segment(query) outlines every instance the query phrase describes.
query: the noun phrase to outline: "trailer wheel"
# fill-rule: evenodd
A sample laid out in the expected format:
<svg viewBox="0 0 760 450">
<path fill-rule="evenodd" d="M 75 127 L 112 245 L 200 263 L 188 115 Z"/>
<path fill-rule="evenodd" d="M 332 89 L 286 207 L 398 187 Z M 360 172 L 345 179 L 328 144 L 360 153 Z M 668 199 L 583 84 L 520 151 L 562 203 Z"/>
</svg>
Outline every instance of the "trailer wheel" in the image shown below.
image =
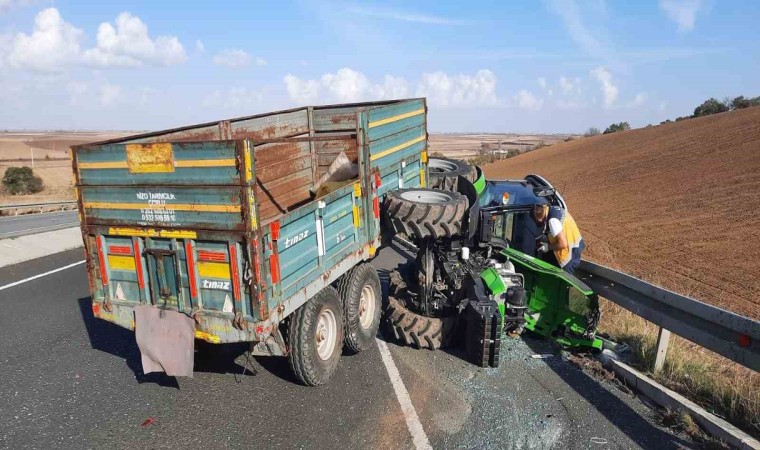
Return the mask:
<svg viewBox="0 0 760 450">
<path fill-rule="evenodd" d="M 340 359 L 343 339 L 343 312 L 340 297 L 335 288 L 328 286 L 321 291 L 294 312 L 289 323 L 288 336 L 290 351 L 288 355 L 289 363 L 294 374 L 301 383 L 310 386 L 315 386 L 324 384 L 332 377 L 336 370 Z"/>
<path fill-rule="evenodd" d="M 338 279 L 337 288 L 344 305 L 345 335 L 344 344 L 351 352 L 358 353 L 373 345 L 379 327 L 382 305 L 382 293 L 380 281 L 376 270 L 369 264 L 360 264 Z"/>
<path fill-rule="evenodd" d="M 463 231 L 463 220 L 467 207 L 467 198 L 459 193 L 435 189 L 416 188 L 418 189 L 400 189 L 387 192 L 384 204 L 384 209 L 388 220 L 396 233 L 402 233 L 420 239 L 430 237 L 435 239 L 460 235 Z"/>
<path fill-rule="evenodd" d="M 385 312 L 384 327 L 384 335 L 387 339 L 391 339 L 406 345 L 433 350 L 445 347 L 452 343 L 456 330 L 456 317 L 429 317 L 418 314 L 410 310 L 403 299 L 408 295 L 406 285 L 398 271 L 393 271 L 390 277 L 390 294 Z"/>
<path fill-rule="evenodd" d="M 477 175 L 475 167 L 470 165 L 463 161 L 454 159 L 444 158 L 432 157 L 428 159 L 429 183 L 429 187 L 444 190 L 457 191 L 458 177 L 462 176 L 471 182 L 475 181 Z"/>
</svg>

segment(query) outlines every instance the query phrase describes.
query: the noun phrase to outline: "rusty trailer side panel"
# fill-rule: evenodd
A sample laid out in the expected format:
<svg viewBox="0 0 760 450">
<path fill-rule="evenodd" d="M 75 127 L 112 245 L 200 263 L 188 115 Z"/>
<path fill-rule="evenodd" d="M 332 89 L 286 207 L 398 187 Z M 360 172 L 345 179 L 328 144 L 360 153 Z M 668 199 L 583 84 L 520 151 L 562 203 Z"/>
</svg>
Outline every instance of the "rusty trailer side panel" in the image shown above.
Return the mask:
<svg viewBox="0 0 760 450">
<path fill-rule="evenodd" d="M 426 127 L 424 98 L 371 103 L 307 107 L 146 134 L 72 148 L 72 165 L 75 173 L 94 315 L 134 330 L 134 306 L 145 304 L 181 311 L 196 318 L 196 337 L 214 343 L 250 341 L 276 343 L 277 323 L 357 264 L 374 256 L 380 241 L 379 205 L 382 195 L 392 189 L 424 185 L 426 169 Z M 318 180 L 342 152 L 360 169 L 357 177 L 333 185 L 331 190 L 316 197 Z"/>
</svg>

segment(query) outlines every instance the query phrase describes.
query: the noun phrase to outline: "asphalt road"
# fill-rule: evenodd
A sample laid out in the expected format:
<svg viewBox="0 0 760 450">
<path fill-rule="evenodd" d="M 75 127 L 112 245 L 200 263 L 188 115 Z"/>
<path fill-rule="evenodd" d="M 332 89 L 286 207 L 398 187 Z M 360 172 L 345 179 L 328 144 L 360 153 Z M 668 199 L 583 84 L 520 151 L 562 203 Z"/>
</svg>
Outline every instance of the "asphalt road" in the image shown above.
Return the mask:
<svg viewBox="0 0 760 450">
<path fill-rule="evenodd" d="M 92 317 L 83 264 L 2 290 L 2 286 L 82 260 L 80 249 L 3 268 L 0 275 L 0 448 L 153 448 L 186 446 L 268 448 L 412 448 L 412 439 L 378 348 L 356 355 L 344 355 L 337 373 L 328 385 L 313 389 L 295 383 L 283 358 L 252 357 L 247 371 L 243 345 L 225 346 L 214 359 L 196 363 L 195 377 L 178 379 L 159 374 L 143 375 L 133 333 Z M 435 448 L 685 448 L 693 444 L 655 424 L 654 413 L 639 399 L 608 382 L 600 382 L 563 359 L 552 343 L 529 337 L 504 344 L 501 368 L 482 370 L 462 360 L 457 351 L 424 351 L 387 344 L 430 444 Z M 374 261 L 385 283 L 388 272 L 403 259 L 391 249 L 384 249 Z M 535 353 L 552 353 L 549 359 L 531 359 Z"/>
<path fill-rule="evenodd" d="M 75 227 L 79 225 L 78 213 L 75 209 L 74 211 L 61 211 L 48 213 L 32 214 L 14 216 L 0 217 L 0 239 L 44 232 L 56 230 L 68 227 Z"/>
</svg>

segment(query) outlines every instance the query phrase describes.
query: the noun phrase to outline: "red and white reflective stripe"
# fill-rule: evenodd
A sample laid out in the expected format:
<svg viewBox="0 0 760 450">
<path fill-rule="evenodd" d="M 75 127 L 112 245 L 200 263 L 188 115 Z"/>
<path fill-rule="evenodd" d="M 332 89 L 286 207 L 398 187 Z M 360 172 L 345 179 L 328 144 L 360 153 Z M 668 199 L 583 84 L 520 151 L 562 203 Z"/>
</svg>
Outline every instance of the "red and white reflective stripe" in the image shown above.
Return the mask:
<svg viewBox="0 0 760 450">
<path fill-rule="evenodd" d="M 140 242 L 136 237 L 133 241 L 135 268 L 137 273 L 138 285 L 141 290 L 145 287 L 143 269 L 142 259 L 140 249 Z"/>
<path fill-rule="evenodd" d="M 281 274 L 280 273 L 279 256 L 277 253 L 273 253 L 269 258 L 270 262 L 270 272 L 271 280 L 273 284 L 279 283 Z"/>
<path fill-rule="evenodd" d="M 377 189 L 382 185 L 382 180 L 380 176 L 379 172 L 375 172 L 375 187 L 373 190 L 373 208 L 374 218 L 377 219 L 380 217 L 380 211 L 379 198 L 377 193 Z"/>
<path fill-rule="evenodd" d="M 261 269 L 259 257 L 259 245 L 258 240 L 254 240 L 253 246 L 254 248 L 254 272 L 257 284 L 261 282 Z"/>
<path fill-rule="evenodd" d="M 212 251 L 198 250 L 198 261 L 217 262 L 226 262 L 228 256 L 223 252 L 216 252 Z"/>
<path fill-rule="evenodd" d="M 262 281 L 261 268 L 261 264 L 259 256 L 261 255 L 258 240 L 253 240 L 253 247 L 254 249 L 253 253 L 254 265 L 254 269 L 255 279 L 258 286 L 258 297 L 257 299 L 260 303 L 260 313 L 263 318 L 266 310 L 266 306 L 264 300 L 264 289 L 261 288 Z"/>
<path fill-rule="evenodd" d="M 108 284 L 108 279 L 107 268 L 104 251 L 103 250 L 103 236 L 96 236 L 96 247 L 99 261 L 99 265 L 102 283 L 106 287 Z"/>
<path fill-rule="evenodd" d="M 232 279 L 233 289 L 233 297 L 236 302 L 240 302 L 240 279 L 238 269 L 237 248 L 237 244 L 232 241 L 229 245 L 230 259 Z"/>
<path fill-rule="evenodd" d="M 121 255 L 132 255 L 130 246 L 123 246 L 111 245 L 108 249 L 108 253 L 110 254 Z"/>
<path fill-rule="evenodd" d="M 281 275 L 280 272 L 279 255 L 277 249 L 277 243 L 280 233 L 280 224 L 278 220 L 270 224 L 270 244 L 269 242 L 270 249 L 273 253 L 269 256 L 270 274 L 272 284 L 279 283 Z"/>
<path fill-rule="evenodd" d="M 196 281 L 196 272 L 192 242 L 188 240 L 185 243 L 185 255 L 187 263 L 188 269 L 188 277 L 191 297 L 196 298 L 198 295 L 198 289 Z"/>
<path fill-rule="evenodd" d="M 373 206 L 374 218 L 377 219 L 380 217 L 380 212 L 379 199 L 377 195 L 377 193 L 374 194 L 373 202 Z"/>
<path fill-rule="evenodd" d="M 271 240 L 276 241 L 279 239 L 280 229 L 280 225 L 279 221 L 275 221 L 270 224 L 270 228 Z"/>
</svg>

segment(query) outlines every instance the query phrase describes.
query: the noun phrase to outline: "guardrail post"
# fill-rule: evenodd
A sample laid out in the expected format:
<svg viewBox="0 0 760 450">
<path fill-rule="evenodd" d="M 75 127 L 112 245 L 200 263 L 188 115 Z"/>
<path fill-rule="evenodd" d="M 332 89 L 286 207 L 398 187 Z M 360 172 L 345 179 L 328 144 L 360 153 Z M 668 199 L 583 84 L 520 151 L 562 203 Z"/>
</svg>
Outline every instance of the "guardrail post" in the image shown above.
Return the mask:
<svg viewBox="0 0 760 450">
<path fill-rule="evenodd" d="M 654 366 L 654 372 L 657 373 L 663 368 L 667 353 L 671 332 L 661 326 L 659 329 L 656 352 Z"/>
</svg>

